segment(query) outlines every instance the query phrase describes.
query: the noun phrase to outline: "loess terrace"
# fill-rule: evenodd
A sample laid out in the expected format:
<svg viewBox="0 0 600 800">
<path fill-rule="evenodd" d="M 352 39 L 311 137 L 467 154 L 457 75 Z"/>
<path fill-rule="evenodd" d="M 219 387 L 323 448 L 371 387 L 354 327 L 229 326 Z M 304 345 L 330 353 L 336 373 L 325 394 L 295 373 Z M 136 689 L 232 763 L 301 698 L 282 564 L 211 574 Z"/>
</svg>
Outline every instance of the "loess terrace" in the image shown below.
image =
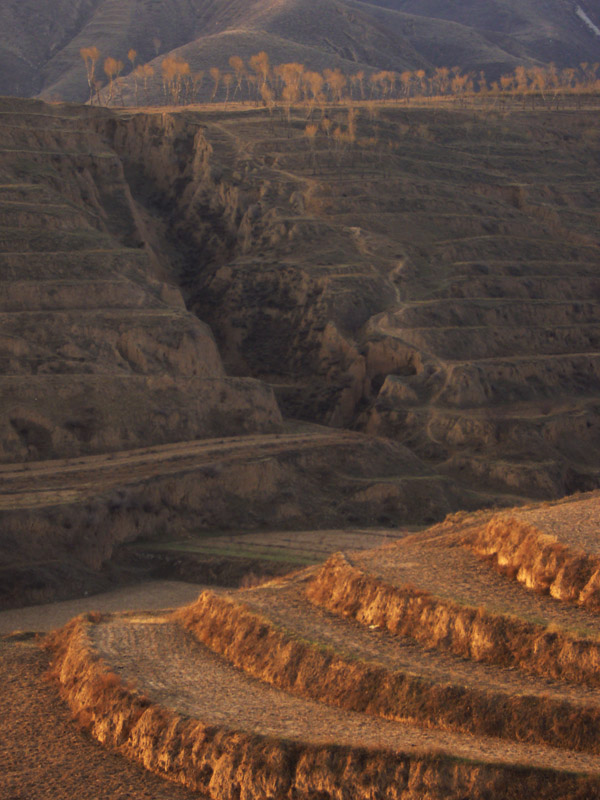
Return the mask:
<svg viewBox="0 0 600 800">
<path fill-rule="evenodd" d="M 113 597 L 90 598 L 86 612 L 47 636 L 43 652 L 34 633 L 62 625 L 66 607 L 31 608 L 29 629 L 0 637 L 0 736 L 10 796 L 68 797 L 123 798 L 202 797 L 214 800 L 465 800 L 514 800 L 528 794 L 538 800 L 600 799 L 600 556 L 597 543 L 600 370 L 597 108 L 586 108 L 467 107 L 445 102 L 356 104 L 282 113 L 243 106 L 122 110 L 0 100 L 0 606 L 0 630 L 12 629 L 16 606 L 80 595 L 160 570 L 218 585 L 197 594 L 189 585 L 151 584 L 120 612 Z M 82 730 L 75 729 L 56 697 L 56 687 Z M 48 665 L 55 683 L 41 682 Z M 112 751 L 99 750 L 84 731 Z"/>
<path fill-rule="evenodd" d="M 190 789 L 191 795 L 212 798 L 382 798 L 458 800 L 462 798 L 514 798 L 525 789 L 537 798 L 600 798 L 598 663 L 600 657 L 598 607 L 548 596 L 548 588 L 534 592 L 472 551 L 481 538 L 499 547 L 517 538 L 526 519 L 529 535 L 562 548 L 571 559 L 596 557 L 579 548 L 597 520 L 598 495 L 578 499 L 499 513 L 459 514 L 424 532 L 374 550 L 334 555 L 327 561 L 250 589 L 203 591 L 193 604 L 166 611 L 83 614 L 45 641 L 61 692 L 79 721 L 95 738 L 150 770 Z M 5 652 L 25 655 L 32 646 L 13 637 L 2 645 Z M 489 587 L 485 606 L 478 605 L 481 582 Z M 538 563 L 532 574 L 542 575 L 547 564 Z M 575 539 L 568 532 L 574 525 L 583 535 Z"/>
</svg>

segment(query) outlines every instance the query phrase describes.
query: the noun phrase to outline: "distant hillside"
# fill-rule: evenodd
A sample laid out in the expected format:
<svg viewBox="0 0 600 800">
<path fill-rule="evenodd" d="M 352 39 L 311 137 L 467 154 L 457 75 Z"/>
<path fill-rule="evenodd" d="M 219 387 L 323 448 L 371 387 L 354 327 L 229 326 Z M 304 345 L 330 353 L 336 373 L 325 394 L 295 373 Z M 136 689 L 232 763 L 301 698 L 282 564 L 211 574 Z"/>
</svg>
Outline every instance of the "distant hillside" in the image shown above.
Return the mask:
<svg viewBox="0 0 600 800">
<path fill-rule="evenodd" d="M 445 0 L 378 0 L 372 3 L 349 0 L 119 0 L 2 0 L 0 7 L 0 94 L 85 101 L 89 94 L 80 48 L 96 46 L 101 54 L 101 64 L 108 55 L 124 62 L 123 76 L 133 69 L 127 53 L 135 49 L 138 63 L 159 63 L 172 51 L 189 61 L 192 70 L 224 69 L 234 53 L 246 60 L 253 54 L 264 49 L 274 62 L 300 61 L 312 69 L 343 67 L 346 71 L 423 69 L 428 72 L 439 66 L 460 66 L 463 70 L 484 71 L 492 78 L 517 67 L 554 62 L 559 66 L 577 66 L 581 61 L 600 62 L 600 13 L 589 0 L 548 0 L 543 5 L 532 0 L 466 0 L 459 4 Z M 100 65 L 97 75 L 105 78 Z"/>
<path fill-rule="evenodd" d="M 595 0 L 548 0 L 544 3 L 537 0 L 462 0 L 458 3 L 447 0 L 366 0 L 367 3 L 400 12 L 422 16 L 440 23 L 445 20 L 467 26 L 507 53 L 520 58 L 528 57 L 547 63 L 553 62 L 560 66 L 572 66 L 584 61 L 596 61 L 600 52 L 600 7 Z"/>
</svg>

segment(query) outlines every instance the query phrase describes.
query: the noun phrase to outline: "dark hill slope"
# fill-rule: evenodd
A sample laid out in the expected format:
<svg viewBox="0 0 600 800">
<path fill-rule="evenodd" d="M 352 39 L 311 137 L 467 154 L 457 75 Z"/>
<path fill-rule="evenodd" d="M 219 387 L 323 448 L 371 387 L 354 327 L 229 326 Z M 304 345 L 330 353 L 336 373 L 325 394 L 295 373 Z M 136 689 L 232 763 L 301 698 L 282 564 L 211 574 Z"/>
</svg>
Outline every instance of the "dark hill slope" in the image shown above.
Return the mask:
<svg viewBox="0 0 600 800">
<path fill-rule="evenodd" d="M 445 20 L 469 26 L 478 31 L 510 53 L 521 54 L 526 53 L 531 57 L 547 63 L 554 62 L 560 65 L 577 65 L 580 61 L 597 60 L 600 46 L 600 35 L 592 29 L 600 26 L 600 9 L 595 1 L 551 0 L 541 3 L 534 0 L 468 0 L 458 3 L 445 0 L 364 0 L 368 3 L 401 12 L 418 15 L 431 20 Z"/>
<path fill-rule="evenodd" d="M 147 0 L 80 0 L 74 2 L 25 0 L 5 0 L 0 9 L 0 94 L 34 95 L 84 101 L 88 95 L 85 72 L 79 52 L 82 47 L 97 46 L 104 57 L 111 55 L 124 61 L 124 75 L 132 68 L 127 56 L 130 47 L 137 51 L 139 62 L 161 61 L 166 54 L 185 46 L 183 53 L 195 70 L 207 70 L 210 66 L 226 67 L 230 56 L 239 53 L 244 59 L 264 48 L 275 62 L 298 60 L 313 68 L 341 66 L 352 72 L 362 68 L 397 70 L 459 65 L 464 69 L 487 70 L 491 76 L 513 70 L 517 64 L 548 63 L 577 66 L 581 61 L 595 62 L 600 59 L 600 38 L 591 26 L 600 23 L 591 3 L 547 2 L 541 10 L 538 3 L 494 2 L 445 3 L 410 0 L 384 0 L 377 4 L 338 0 L 285 0 L 281 2 L 185 0 L 170 0 L 158 3 Z"/>
<path fill-rule="evenodd" d="M 583 61 L 597 61 L 600 48 L 600 35 L 593 30 L 593 26 L 600 26 L 600 10 L 595 2 L 573 2 L 569 0 L 552 0 L 542 3 L 531 0 L 488 0 L 481 2 L 470 0 L 458 3 L 441 0 L 376 0 L 375 4 L 403 12 L 422 16 L 435 21 L 447 20 L 471 27 L 507 52 L 520 56 L 526 54 L 530 57 L 546 63 L 553 62 L 561 66 L 576 65 Z"/>
</svg>

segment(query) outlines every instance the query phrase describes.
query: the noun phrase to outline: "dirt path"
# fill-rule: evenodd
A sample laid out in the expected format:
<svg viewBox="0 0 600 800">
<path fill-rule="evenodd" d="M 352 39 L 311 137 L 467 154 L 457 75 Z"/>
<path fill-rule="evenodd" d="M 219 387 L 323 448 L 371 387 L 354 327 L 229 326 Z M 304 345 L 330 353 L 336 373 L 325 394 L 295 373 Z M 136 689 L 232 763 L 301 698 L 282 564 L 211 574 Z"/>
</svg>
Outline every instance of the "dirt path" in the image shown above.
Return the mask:
<svg viewBox="0 0 600 800">
<path fill-rule="evenodd" d="M 41 462 L 29 462 L 19 465 L 0 465 L 0 480 L 2 484 L 0 495 L 0 510 L 44 504 L 57 499 L 56 495 L 66 493 L 69 503 L 91 491 L 99 492 L 118 485 L 132 484 L 157 475 L 182 472 L 212 463 L 278 454 L 287 450 L 353 444 L 366 437 L 341 431 L 335 433 L 321 432 L 268 434 L 184 442 L 128 451 L 71 459 Z"/>
<path fill-rule="evenodd" d="M 54 687 L 44 681 L 43 674 L 47 667 L 46 657 L 35 642 L 9 642 L 0 640 L 0 777 L 0 797 L 4 800 L 190 800 L 201 796 L 157 777 L 122 757 L 103 748 L 74 725 L 68 708 L 59 701 Z"/>
<path fill-rule="evenodd" d="M 62 626 L 75 616 L 92 611 L 109 612 L 132 610 L 155 610 L 176 607 L 193 602 L 205 586 L 175 581 L 158 581 L 150 581 L 79 599 L 0 611 L 0 635 L 18 631 L 46 632 Z"/>
<path fill-rule="evenodd" d="M 376 629 L 370 629 L 352 620 L 339 617 L 309 603 L 306 598 L 304 589 L 306 581 L 310 579 L 310 573 L 285 582 L 273 582 L 266 586 L 241 591 L 231 595 L 234 601 L 248 604 L 251 609 L 271 620 L 276 626 L 290 632 L 293 637 L 301 637 L 320 646 L 331 648 L 341 656 L 352 660 L 357 659 L 380 665 L 393 672 L 401 672 L 419 676 L 427 681 L 444 685 L 455 684 L 460 687 L 468 686 L 479 692 L 502 693 L 510 696 L 519 695 L 547 698 L 577 706 L 599 706 L 600 700 L 597 690 L 524 675 L 517 670 L 487 665 L 483 663 L 464 659 L 432 649 L 426 649 L 404 637 L 395 637 Z"/>
<path fill-rule="evenodd" d="M 139 616 L 117 617 L 93 627 L 91 635 L 93 643 L 107 664 L 152 700 L 207 723 L 258 734 L 321 744 L 333 743 L 357 747 L 382 748 L 401 752 L 442 751 L 457 757 L 495 763 L 526 764 L 535 767 L 600 774 L 600 756 L 561 751 L 546 747 L 425 729 L 344 711 L 292 696 L 246 676 L 200 645 L 165 616 Z"/>
</svg>

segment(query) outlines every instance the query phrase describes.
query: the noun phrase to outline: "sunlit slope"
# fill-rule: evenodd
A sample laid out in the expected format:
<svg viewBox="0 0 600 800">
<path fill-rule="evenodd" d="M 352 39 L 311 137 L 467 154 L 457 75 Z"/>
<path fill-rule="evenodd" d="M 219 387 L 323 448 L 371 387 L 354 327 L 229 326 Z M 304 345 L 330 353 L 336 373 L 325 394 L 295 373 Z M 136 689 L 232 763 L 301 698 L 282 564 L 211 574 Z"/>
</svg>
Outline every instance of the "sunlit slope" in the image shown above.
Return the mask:
<svg viewBox="0 0 600 800">
<path fill-rule="evenodd" d="M 500 518 L 487 514 L 457 516 L 427 531 L 374 550 L 334 555 L 325 563 L 247 590 L 203 592 L 195 603 L 170 613 L 91 614 L 77 618 L 48 639 L 62 696 L 96 739 L 157 774 L 218 799 L 230 797 L 231 786 L 249 799 L 267 791 L 273 796 L 365 798 L 393 793 L 409 800 L 420 798 L 513 798 L 516 784 L 543 799 L 600 797 L 598 742 L 600 715 L 597 696 L 598 611 L 548 597 L 548 587 L 531 592 L 472 552 L 475 541 L 495 529 L 498 544 L 511 538 L 497 532 Z M 552 518 L 556 524 L 553 546 L 569 548 L 573 538 L 560 532 L 592 518 L 599 502 L 594 494 L 582 501 L 527 510 L 544 528 Z M 594 552 L 579 551 L 580 560 L 594 556 Z"/>
</svg>

